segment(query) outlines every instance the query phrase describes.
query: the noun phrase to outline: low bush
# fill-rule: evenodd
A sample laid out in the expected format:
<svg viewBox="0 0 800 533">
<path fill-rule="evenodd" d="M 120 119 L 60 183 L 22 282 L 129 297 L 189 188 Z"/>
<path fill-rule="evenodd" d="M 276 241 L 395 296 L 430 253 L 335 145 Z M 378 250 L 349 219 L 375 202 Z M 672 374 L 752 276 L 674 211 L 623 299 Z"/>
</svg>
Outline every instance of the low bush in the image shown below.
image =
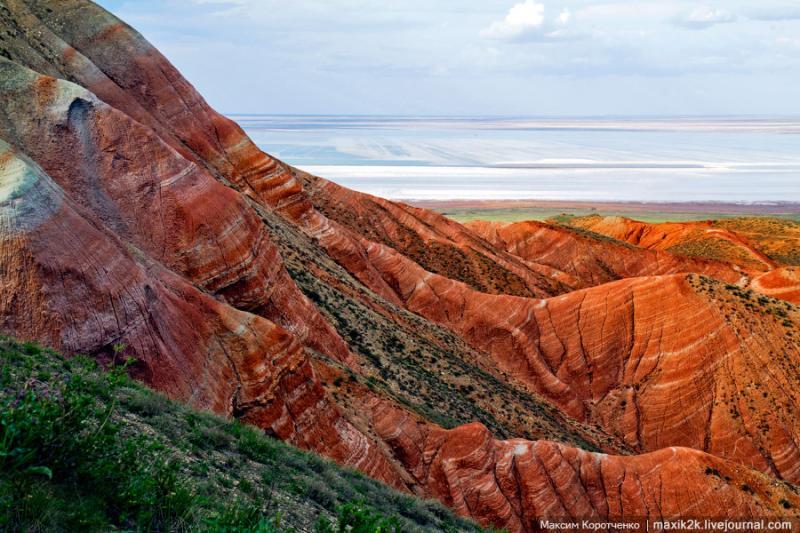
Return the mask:
<svg viewBox="0 0 800 533">
<path fill-rule="evenodd" d="M 249 531 L 262 532 L 307 530 L 332 531 L 374 532 L 439 530 L 444 531 L 479 531 L 478 527 L 436 503 L 432 512 L 423 511 L 428 505 L 357 473 L 268 437 L 256 428 L 184 407 L 128 379 L 124 365 L 105 373 L 91 359 L 79 358 L 66 359 L 30 343 L 21 344 L 0 336 L 0 531 Z"/>
</svg>

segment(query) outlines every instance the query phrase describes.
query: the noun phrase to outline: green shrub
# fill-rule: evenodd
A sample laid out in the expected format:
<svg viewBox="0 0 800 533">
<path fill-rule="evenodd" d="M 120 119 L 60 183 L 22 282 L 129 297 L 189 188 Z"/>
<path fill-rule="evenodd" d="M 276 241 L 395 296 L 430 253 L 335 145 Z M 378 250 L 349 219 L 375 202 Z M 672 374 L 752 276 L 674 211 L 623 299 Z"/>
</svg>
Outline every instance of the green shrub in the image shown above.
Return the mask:
<svg viewBox="0 0 800 533">
<path fill-rule="evenodd" d="M 170 404 L 168 399 L 159 393 L 145 394 L 135 391 L 127 398 L 126 405 L 132 412 L 147 417 L 154 417 L 168 412 L 170 408 Z"/>
<path fill-rule="evenodd" d="M 153 439 L 143 436 L 122 437 L 122 424 L 116 419 L 118 402 L 110 400 L 114 388 L 127 381 L 120 370 L 105 374 L 97 373 L 94 365 L 84 360 L 76 360 L 67 365 L 69 371 L 54 375 L 46 383 L 29 378 L 19 385 L 16 394 L 4 394 L 0 400 L 0 474 L 5 482 L 0 514 L 0 526 L 20 530 L 25 522 L 39 520 L 40 498 L 50 498 L 41 486 L 42 479 L 77 488 L 89 496 L 89 506 L 52 507 L 45 514 L 60 522 L 91 528 L 105 522 L 150 530 L 177 527 L 189 518 L 192 505 L 192 493 L 181 485 L 177 465 Z M 41 351 L 31 344 L 22 345 L 22 352 L 28 355 L 41 355 Z M 31 370 L 37 364 L 31 359 L 24 364 Z"/>
<path fill-rule="evenodd" d="M 362 475 L 268 437 L 257 428 L 188 409 L 129 380 L 123 367 L 104 373 L 93 361 L 83 358 L 65 359 L 34 344 L 19 344 L 0 336 L 0 531 L 253 531 L 267 533 L 296 529 L 309 530 L 320 515 L 320 525 L 331 518 L 355 531 L 400 531 L 420 531 L 420 528 L 449 531 L 455 523 L 462 532 L 480 530 L 472 523 L 459 518 L 436 503 L 439 514 L 420 512 L 414 500 Z M 365 504 L 345 504 L 356 497 Z"/>
<path fill-rule="evenodd" d="M 337 496 L 335 492 L 331 490 L 327 484 L 320 480 L 314 479 L 308 479 L 305 484 L 305 495 L 313 501 L 319 504 L 324 508 L 331 508 L 337 503 Z"/>
<path fill-rule="evenodd" d="M 260 432 L 253 427 L 237 425 L 239 451 L 249 458 L 256 461 L 266 463 L 272 463 L 278 455 L 278 449 L 276 443 L 273 443 Z"/>
<path fill-rule="evenodd" d="M 238 532 L 271 533 L 280 531 L 280 517 L 266 518 L 262 510 L 257 504 L 236 501 L 226 506 L 217 514 L 206 520 L 205 525 L 211 531 L 231 533 Z"/>
<path fill-rule="evenodd" d="M 322 518 L 316 523 L 316 532 L 321 533 L 398 533 L 402 531 L 400 523 L 396 517 L 387 517 L 378 512 L 361 502 L 350 502 L 339 507 L 336 528 L 328 519 Z"/>
</svg>

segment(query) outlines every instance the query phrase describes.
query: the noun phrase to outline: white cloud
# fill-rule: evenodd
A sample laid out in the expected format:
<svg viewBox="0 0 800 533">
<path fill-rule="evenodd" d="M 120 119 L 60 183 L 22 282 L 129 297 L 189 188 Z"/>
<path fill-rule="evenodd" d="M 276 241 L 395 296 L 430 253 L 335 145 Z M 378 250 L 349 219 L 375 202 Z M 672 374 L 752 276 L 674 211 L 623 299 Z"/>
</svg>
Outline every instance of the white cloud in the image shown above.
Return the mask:
<svg viewBox="0 0 800 533">
<path fill-rule="evenodd" d="M 629 104 L 623 96 L 639 83 L 673 83 L 692 92 L 695 87 L 684 80 L 719 80 L 706 84 L 731 101 L 731 111 L 753 113 L 784 107 L 784 112 L 800 113 L 800 98 L 749 100 L 742 95 L 773 90 L 759 81 L 769 74 L 786 94 L 800 83 L 800 22 L 790 22 L 800 13 L 800 0 L 461 0 L 457 2 L 353 0 L 95 0 L 131 22 L 167 54 L 213 104 L 225 111 L 292 112 L 402 112 L 458 113 L 486 109 L 508 112 L 533 113 L 542 111 L 537 99 L 522 95 L 546 85 L 553 111 L 609 113 L 647 109 L 653 99 L 645 95 Z M 674 108 L 688 113 L 708 111 L 702 107 L 691 107 L 691 98 L 676 88 Z M 591 97 L 585 89 L 586 80 L 606 84 L 607 91 Z M 740 80 L 752 80 L 752 90 L 739 89 Z M 331 97 L 330 86 L 347 87 Z M 683 28 L 710 28 L 706 31 L 687 31 Z M 764 23 L 759 20 L 787 20 L 780 23 Z M 736 24 L 713 26 L 736 19 Z M 284 73 L 276 82 L 275 71 Z"/>
<path fill-rule="evenodd" d="M 700 30 L 708 28 L 718 24 L 732 23 L 738 19 L 735 14 L 723 9 L 714 9 L 706 7 L 700 7 L 673 18 L 673 24 L 687 29 Z"/>
<path fill-rule="evenodd" d="M 535 0 L 525 0 L 525 2 L 519 3 L 513 6 L 503 20 L 494 22 L 480 33 L 482 37 L 490 39 L 515 39 L 542 32 L 545 20 L 545 6 Z"/>
</svg>

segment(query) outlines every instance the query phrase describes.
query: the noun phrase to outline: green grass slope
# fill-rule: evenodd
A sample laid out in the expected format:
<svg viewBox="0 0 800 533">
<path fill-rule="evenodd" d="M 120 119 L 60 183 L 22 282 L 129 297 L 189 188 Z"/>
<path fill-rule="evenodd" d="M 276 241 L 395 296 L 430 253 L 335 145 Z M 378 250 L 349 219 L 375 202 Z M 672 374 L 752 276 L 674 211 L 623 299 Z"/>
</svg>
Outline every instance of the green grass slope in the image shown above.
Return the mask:
<svg viewBox="0 0 800 533">
<path fill-rule="evenodd" d="M 425 501 L 398 492 L 355 472 L 265 436 L 255 428 L 187 408 L 129 379 L 122 368 L 106 373 L 87 358 L 65 359 L 52 351 L 0 336 L 0 531 L 313 531 L 317 532 L 430 531 L 480 531 L 476 525 L 458 517 L 437 502 Z M 125 347 L 119 347 L 121 360 Z"/>
</svg>

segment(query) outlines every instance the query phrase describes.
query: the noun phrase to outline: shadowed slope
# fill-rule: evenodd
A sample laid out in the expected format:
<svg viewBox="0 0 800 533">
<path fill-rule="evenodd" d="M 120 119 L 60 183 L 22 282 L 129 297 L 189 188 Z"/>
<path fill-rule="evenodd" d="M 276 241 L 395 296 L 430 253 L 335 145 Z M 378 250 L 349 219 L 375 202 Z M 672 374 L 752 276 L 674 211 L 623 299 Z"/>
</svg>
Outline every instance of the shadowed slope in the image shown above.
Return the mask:
<svg viewBox="0 0 800 533">
<path fill-rule="evenodd" d="M 535 297 L 556 295 L 571 290 L 575 280 L 558 270 L 542 265 L 520 261 L 517 257 L 495 249 L 463 226 L 433 212 L 346 189 L 332 182 L 297 171 L 297 175 L 303 181 L 306 191 L 315 207 L 328 217 L 367 239 L 390 246 L 429 271 L 465 283 L 474 289 L 485 293 Z"/>
<path fill-rule="evenodd" d="M 65 358 L 32 342 L 18 343 L 0 335 L 0 415 L 3 421 L 3 447 L 26 450 L 12 461 L 4 461 L 0 478 L 0 522 L 4 531 L 73 531 L 88 532 L 129 531 L 282 531 L 329 532 L 323 525 L 338 520 L 338 526 L 358 527 L 378 512 L 405 533 L 483 531 L 475 524 L 459 518 L 436 502 L 423 500 L 398 492 L 351 469 L 340 466 L 266 436 L 253 427 L 184 406 L 123 376 L 119 370 L 107 372 L 87 358 Z M 30 469 L 41 469 L 46 464 L 52 476 L 32 476 Z"/>
</svg>

